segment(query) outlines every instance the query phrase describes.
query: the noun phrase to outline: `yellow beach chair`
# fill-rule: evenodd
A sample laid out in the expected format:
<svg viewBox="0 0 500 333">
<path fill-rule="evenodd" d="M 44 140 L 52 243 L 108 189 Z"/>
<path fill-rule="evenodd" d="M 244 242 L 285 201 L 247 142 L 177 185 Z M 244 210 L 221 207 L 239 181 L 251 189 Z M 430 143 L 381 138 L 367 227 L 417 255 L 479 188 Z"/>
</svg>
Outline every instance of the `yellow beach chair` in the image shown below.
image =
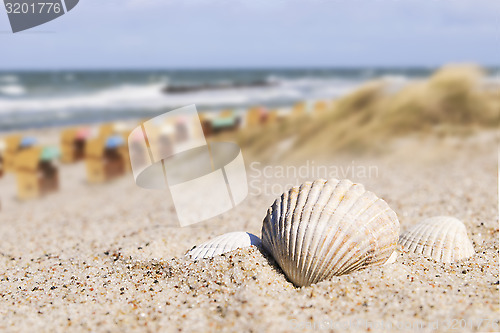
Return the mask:
<svg viewBox="0 0 500 333">
<path fill-rule="evenodd" d="M 297 102 L 293 107 L 291 111 L 291 117 L 293 118 L 297 118 L 305 115 L 306 113 L 306 103 L 304 102 Z"/>
<path fill-rule="evenodd" d="M 328 102 L 324 101 L 317 101 L 314 106 L 313 112 L 315 116 L 318 116 L 324 114 L 328 111 L 328 106 L 329 108 Z"/>
<path fill-rule="evenodd" d="M 267 121 L 267 117 L 268 115 L 266 111 L 263 107 L 257 106 L 259 107 L 253 107 L 251 108 L 247 111 L 246 124 L 247 127 L 255 127 L 263 124 Z"/>
<path fill-rule="evenodd" d="M 61 131 L 61 161 L 64 163 L 73 163 L 84 158 L 85 149 L 85 145 L 87 140 L 90 135 L 90 129 L 85 127 L 81 128 L 71 128 Z"/>
<path fill-rule="evenodd" d="M 106 138 L 114 134 L 115 132 L 115 127 L 113 123 L 107 123 L 100 125 L 98 131 L 98 137 L 105 138 Z"/>
<path fill-rule="evenodd" d="M 6 146 L 6 142 L 0 139 L 0 178 L 3 177 L 4 171 L 4 157 L 3 157 L 5 152 Z"/>
<path fill-rule="evenodd" d="M 15 170 L 14 163 L 16 154 L 20 151 L 20 144 L 22 139 L 22 135 L 12 135 L 4 138 L 5 146 L 5 150 L 3 158 L 4 162 L 4 172 L 14 172 Z"/>
<path fill-rule="evenodd" d="M 129 163 L 128 155 L 128 151 L 126 148 L 124 139 L 119 136 L 113 136 L 106 138 L 100 137 L 89 140 L 86 145 L 85 150 L 85 157 L 87 176 L 88 183 L 102 183 L 123 175 L 125 172 Z M 123 143 L 119 145 L 108 146 L 107 144 L 111 138 L 118 140 L 119 137 Z"/>
<path fill-rule="evenodd" d="M 234 115 L 234 111 L 230 109 L 228 109 L 221 111 L 221 112 L 219 116 L 221 118 L 232 118 Z"/>
<path fill-rule="evenodd" d="M 59 187 L 59 181 L 58 170 L 54 162 L 56 154 L 51 151 L 48 152 L 47 149 L 53 150 L 51 148 L 38 146 L 25 149 L 16 154 L 14 164 L 18 190 L 18 199 L 25 200 L 36 198 L 51 192 L 57 191 Z"/>
</svg>

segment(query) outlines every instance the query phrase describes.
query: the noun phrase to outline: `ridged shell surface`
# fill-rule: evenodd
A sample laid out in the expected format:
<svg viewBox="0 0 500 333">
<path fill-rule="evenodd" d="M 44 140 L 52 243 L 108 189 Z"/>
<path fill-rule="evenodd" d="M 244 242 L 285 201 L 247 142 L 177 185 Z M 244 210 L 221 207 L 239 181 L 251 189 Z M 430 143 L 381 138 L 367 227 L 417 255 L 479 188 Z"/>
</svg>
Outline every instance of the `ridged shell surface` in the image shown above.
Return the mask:
<svg viewBox="0 0 500 333">
<path fill-rule="evenodd" d="M 241 248 L 249 247 L 254 245 L 259 247 L 261 243 L 260 239 L 256 236 L 250 233 L 244 232 L 232 232 L 224 234 L 195 247 L 188 251 L 185 256 L 195 260 L 199 259 L 210 258 L 235 250 Z"/>
<path fill-rule="evenodd" d="M 349 273 L 373 265 L 382 265 L 387 261 L 396 248 L 399 234 L 399 222 L 396 215 L 384 201 L 371 192 L 365 190 L 363 185 L 355 184 L 348 180 L 330 179 L 307 182 L 282 194 L 269 209 L 263 223 L 262 234 L 262 242 L 265 249 L 270 252 L 291 282 L 297 286 L 306 286 L 335 276 Z"/>
<path fill-rule="evenodd" d="M 412 228 L 401 236 L 399 242 L 405 251 L 416 253 L 440 262 L 451 263 L 470 257 L 474 254 L 474 250 L 471 241 L 469 240 L 465 226 L 461 221 L 455 218 L 446 216 L 438 216 L 426 219 Z"/>
</svg>

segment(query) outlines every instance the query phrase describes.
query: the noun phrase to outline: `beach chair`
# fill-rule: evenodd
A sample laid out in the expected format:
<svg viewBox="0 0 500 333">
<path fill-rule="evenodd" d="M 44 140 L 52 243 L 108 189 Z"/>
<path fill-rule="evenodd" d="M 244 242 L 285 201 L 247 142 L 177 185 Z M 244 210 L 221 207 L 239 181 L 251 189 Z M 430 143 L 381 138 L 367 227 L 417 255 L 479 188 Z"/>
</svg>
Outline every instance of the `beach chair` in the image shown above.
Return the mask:
<svg viewBox="0 0 500 333">
<path fill-rule="evenodd" d="M 98 137 L 105 138 L 106 138 L 114 134 L 115 134 L 115 125 L 112 123 L 107 123 L 100 125 L 98 131 Z"/>
<path fill-rule="evenodd" d="M 223 132 L 230 132 L 235 131 L 239 128 L 240 118 L 234 116 L 232 117 L 217 118 L 212 120 L 210 125 L 211 127 L 211 131 L 213 134 L 217 134 Z"/>
<path fill-rule="evenodd" d="M 132 132 L 132 130 L 131 129 L 127 129 L 120 133 L 120 135 L 123 139 L 124 140 L 124 144 L 123 146 L 119 148 L 120 153 L 123 157 L 125 162 L 125 169 L 128 173 L 132 171 L 132 166 L 130 160 L 129 147 L 128 142 L 128 138 Z"/>
<path fill-rule="evenodd" d="M 183 142 L 189 140 L 190 137 L 188 125 L 188 121 L 189 120 L 184 117 L 180 117 L 176 120 L 175 127 L 175 141 L 178 142 Z"/>
<path fill-rule="evenodd" d="M 211 120 L 205 114 L 201 113 L 199 113 L 199 120 L 201 123 L 202 129 L 205 136 L 205 137 L 209 137 L 213 135 Z M 195 126 L 197 122 L 197 121 L 195 118 L 194 120 Z"/>
<path fill-rule="evenodd" d="M 132 131 L 132 127 L 128 126 L 126 123 L 120 122 L 116 122 L 114 123 L 108 123 L 102 124 L 99 128 L 98 133 L 98 137 L 103 139 L 105 141 L 114 136 L 118 136 L 122 138 L 124 142 L 122 147 L 121 145 L 118 150 L 121 156 L 122 155 L 125 162 L 125 171 L 131 171 L 132 167 L 130 161 L 128 147 L 128 137 Z"/>
<path fill-rule="evenodd" d="M 221 112 L 219 117 L 222 118 L 232 118 L 234 115 L 234 111 L 230 109 L 228 109 L 221 111 Z"/>
<path fill-rule="evenodd" d="M 255 127 L 264 124 L 267 120 L 268 113 L 267 112 L 265 108 L 258 106 L 260 107 L 254 107 L 250 108 L 247 112 L 246 125 L 246 127 Z"/>
<path fill-rule="evenodd" d="M 171 154 L 173 150 L 173 144 L 175 141 L 176 130 L 174 121 L 162 119 L 162 117 L 142 123 L 143 127 L 141 131 L 132 130 L 132 136 L 129 136 L 128 142 L 130 150 L 134 151 L 133 155 L 136 163 L 142 164 L 145 163 L 155 156 L 165 156 L 163 153 Z M 144 141 L 146 141 L 146 148 L 144 145 Z"/>
<path fill-rule="evenodd" d="M 290 114 L 292 118 L 296 118 L 304 116 L 306 113 L 306 103 L 304 102 L 297 102 L 293 107 Z"/>
<path fill-rule="evenodd" d="M 86 145 L 85 150 L 85 157 L 87 176 L 88 183 L 103 183 L 123 175 L 125 172 L 130 160 L 126 160 L 128 153 L 123 137 L 119 136 L 111 136 L 107 138 L 100 137 L 89 140 Z"/>
<path fill-rule="evenodd" d="M 219 117 L 212 119 L 210 126 L 211 126 L 211 130 L 213 134 L 217 134 L 221 132 L 230 132 L 235 131 L 239 129 L 240 121 L 240 117 L 236 116 L 233 110 L 225 110 L 220 113 Z"/>
<path fill-rule="evenodd" d="M 18 190 L 18 199 L 23 200 L 34 199 L 49 193 L 59 190 L 59 178 L 58 169 L 55 162 L 59 154 L 57 149 L 52 147 L 37 147 L 39 146 L 25 149 L 16 154 L 14 164 Z"/>
<path fill-rule="evenodd" d="M 158 133 L 154 141 L 150 141 L 150 147 L 152 151 L 154 151 L 155 156 L 169 156 L 173 154 L 174 144 L 176 141 L 176 124 L 170 122 L 165 124 L 160 128 Z"/>
<path fill-rule="evenodd" d="M 314 105 L 314 107 L 313 112 L 315 116 L 323 115 L 324 114 L 328 111 L 328 106 L 329 108 L 328 102 L 324 101 L 317 101 Z"/>
<path fill-rule="evenodd" d="M 4 140 L 0 140 L 0 178 L 3 177 L 4 171 L 4 162 L 3 157 L 5 152 L 6 146 L 6 144 Z"/>
<path fill-rule="evenodd" d="M 148 164 L 150 160 L 148 148 L 149 147 L 148 143 L 144 144 L 146 137 L 142 130 L 133 130 L 129 136 L 127 142 L 128 140 L 128 145 L 130 153 L 133 156 L 135 164 L 133 165 L 139 165 L 143 166 Z"/>
<path fill-rule="evenodd" d="M 87 140 L 90 135 L 90 128 L 71 128 L 61 131 L 61 161 L 64 163 L 73 163 L 80 160 L 84 158 L 85 148 L 85 144 Z"/>
<path fill-rule="evenodd" d="M 201 112 L 196 115 L 187 118 L 185 123 L 188 130 L 188 136 L 189 140 L 205 140 L 205 137 L 203 132 L 203 128 L 202 121 L 204 118 L 203 112 L 202 114 Z M 201 131 L 199 130 L 200 128 L 201 126 Z"/>
<path fill-rule="evenodd" d="M 5 148 L 3 156 L 3 168 L 6 173 L 15 171 L 14 163 L 16 154 L 20 151 L 20 144 L 22 139 L 22 135 L 11 135 L 4 139 L 5 144 Z"/>
</svg>

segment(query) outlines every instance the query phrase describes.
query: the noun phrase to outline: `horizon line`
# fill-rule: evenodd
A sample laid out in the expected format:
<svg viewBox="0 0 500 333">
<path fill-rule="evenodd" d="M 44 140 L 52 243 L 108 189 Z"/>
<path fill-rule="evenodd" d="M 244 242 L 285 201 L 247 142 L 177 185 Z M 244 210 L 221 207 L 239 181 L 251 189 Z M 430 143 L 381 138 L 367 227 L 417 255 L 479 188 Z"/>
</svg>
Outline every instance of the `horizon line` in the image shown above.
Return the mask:
<svg viewBox="0 0 500 333">
<path fill-rule="evenodd" d="M 470 65 L 479 67 L 490 70 L 500 69 L 500 64 L 480 64 L 472 62 L 452 62 L 441 65 L 395 65 L 391 66 L 387 65 L 354 65 L 320 66 L 314 65 L 292 66 L 229 66 L 225 67 L 219 66 L 205 66 L 193 67 L 189 66 L 157 67 L 97 67 L 65 67 L 57 68 L 53 67 L 43 68 L 0 68 L 0 72 L 36 72 L 79 71 L 219 71 L 242 70 L 330 70 L 357 70 L 361 69 L 370 70 L 382 70 L 386 69 L 397 70 L 423 70 L 421 69 L 433 70 L 452 65 Z"/>
</svg>

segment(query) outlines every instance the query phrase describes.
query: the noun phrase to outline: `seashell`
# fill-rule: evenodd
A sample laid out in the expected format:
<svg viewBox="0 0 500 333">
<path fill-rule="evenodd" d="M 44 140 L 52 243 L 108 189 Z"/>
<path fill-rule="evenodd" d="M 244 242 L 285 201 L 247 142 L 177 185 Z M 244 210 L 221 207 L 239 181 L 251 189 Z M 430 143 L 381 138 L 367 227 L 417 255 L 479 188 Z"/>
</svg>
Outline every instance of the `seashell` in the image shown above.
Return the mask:
<svg viewBox="0 0 500 333">
<path fill-rule="evenodd" d="M 313 183 L 307 182 L 282 194 L 269 209 L 263 223 L 262 234 L 262 242 L 265 249 L 270 252 L 291 282 L 297 286 L 306 286 L 339 275 L 345 274 L 374 265 L 385 264 L 396 249 L 399 233 L 399 222 L 396 215 L 385 202 L 359 184 L 355 184 L 348 180 L 339 180 L 333 179 L 328 181 L 324 180 L 317 180 Z"/>
<path fill-rule="evenodd" d="M 260 239 L 256 236 L 250 233 L 244 232 L 230 232 L 232 233 L 227 233 L 210 240 L 200 245 L 194 247 L 189 251 L 187 252 L 185 256 L 195 260 L 214 257 L 240 248 L 250 247 L 252 245 L 260 247 L 261 243 Z"/>
<path fill-rule="evenodd" d="M 384 264 L 384 265 L 388 265 L 396 262 L 397 258 L 399 254 L 397 250 L 395 250 L 390 256 Z"/>
<path fill-rule="evenodd" d="M 469 240 L 465 226 L 461 221 L 455 218 L 447 216 L 438 216 L 426 219 L 409 230 L 400 237 L 399 242 L 404 250 L 422 255 L 437 261 L 448 263 L 455 262 L 470 257 L 475 253 L 470 240 Z"/>
</svg>

